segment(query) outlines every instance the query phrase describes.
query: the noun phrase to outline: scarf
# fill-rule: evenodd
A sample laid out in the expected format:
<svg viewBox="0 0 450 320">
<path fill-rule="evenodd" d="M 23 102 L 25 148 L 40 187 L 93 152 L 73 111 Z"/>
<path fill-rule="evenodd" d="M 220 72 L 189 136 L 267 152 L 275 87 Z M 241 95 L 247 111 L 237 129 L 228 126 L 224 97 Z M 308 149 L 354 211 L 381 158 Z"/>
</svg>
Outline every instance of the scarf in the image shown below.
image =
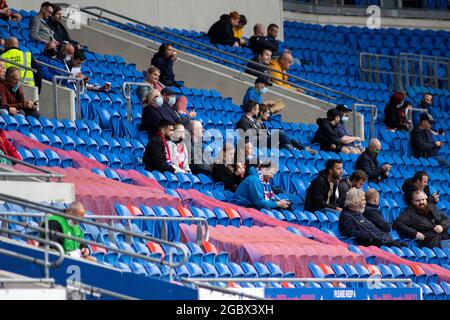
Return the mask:
<svg viewBox="0 0 450 320">
<path fill-rule="evenodd" d="M 166 138 L 164 136 L 160 130 L 159 132 L 158 130 L 157 135 L 162 141 L 165 149 L 165 153 L 166 159 L 167 164 L 171 165 L 173 164 L 171 160 L 170 151 Z"/>
<path fill-rule="evenodd" d="M 276 197 L 270 185 L 270 182 L 265 180 L 260 170 L 257 170 L 259 178 L 262 183 L 264 192 L 264 197 L 265 201 L 275 200 L 276 198 Z"/>
</svg>

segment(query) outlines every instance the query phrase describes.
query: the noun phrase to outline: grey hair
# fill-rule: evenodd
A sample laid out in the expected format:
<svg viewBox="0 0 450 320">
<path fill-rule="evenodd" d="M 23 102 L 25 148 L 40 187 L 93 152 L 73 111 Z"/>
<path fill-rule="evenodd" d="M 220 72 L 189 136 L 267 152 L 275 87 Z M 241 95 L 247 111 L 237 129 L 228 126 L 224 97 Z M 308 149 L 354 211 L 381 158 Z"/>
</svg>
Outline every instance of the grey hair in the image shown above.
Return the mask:
<svg viewBox="0 0 450 320">
<path fill-rule="evenodd" d="M 364 191 L 360 189 L 353 188 L 349 190 L 346 195 L 345 206 L 346 207 L 350 209 L 353 209 L 359 206 L 362 198 L 365 198 L 365 193 Z"/>
<path fill-rule="evenodd" d="M 371 139 L 368 144 L 369 149 L 370 148 L 374 148 L 378 145 L 381 145 L 381 143 L 378 139 L 374 138 L 375 139 Z"/>
</svg>

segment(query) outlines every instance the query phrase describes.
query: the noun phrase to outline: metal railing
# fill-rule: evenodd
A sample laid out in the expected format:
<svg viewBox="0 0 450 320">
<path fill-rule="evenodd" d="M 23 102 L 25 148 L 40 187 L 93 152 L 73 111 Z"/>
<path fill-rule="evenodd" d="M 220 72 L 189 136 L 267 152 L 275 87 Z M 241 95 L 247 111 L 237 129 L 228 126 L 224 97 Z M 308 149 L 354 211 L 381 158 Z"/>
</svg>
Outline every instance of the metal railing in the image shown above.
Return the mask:
<svg viewBox="0 0 450 320">
<path fill-rule="evenodd" d="M 203 50 L 198 49 L 192 46 L 188 46 L 182 43 L 168 39 L 147 31 L 139 29 L 102 15 L 105 13 L 112 15 L 118 18 L 138 24 L 165 34 L 169 36 L 177 38 L 190 43 L 198 47 L 199 46 L 234 59 L 240 60 L 244 63 L 249 64 L 246 68 L 259 75 L 267 76 L 267 74 L 254 69 L 250 66 L 257 66 L 265 68 L 265 69 L 282 75 L 324 90 L 331 93 L 354 100 L 358 102 L 363 102 L 363 100 L 361 99 L 319 84 L 313 82 L 303 78 L 271 68 L 267 66 L 226 51 L 221 50 L 215 47 L 171 32 L 158 27 L 149 25 L 145 23 L 120 14 L 107 9 L 96 6 L 89 6 L 80 8 L 80 11 L 89 15 L 96 17 L 100 19 L 104 19 L 130 29 L 149 36 L 154 37 L 164 42 L 173 44 L 180 48 L 183 48 L 198 53 L 202 56 L 206 56 L 215 60 L 221 61 L 239 68 L 245 67 L 245 64 L 239 64 L 231 60 L 207 53 Z M 283 83 L 326 98 L 331 100 L 335 100 L 335 98 L 326 94 L 307 88 L 301 86 L 301 85 L 280 79 L 275 79 L 276 81 Z M 64 7 L 70 6 L 70 4 L 60 3 L 57 5 Z M 98 14 L 89 10 L 97 10 L 101 12 Z M 268 77 L 274 79 L 272 75 Z"/>
<path fill-rule="evenodd" d="M 138 299 L 125 295 L 96 287 L 88 285 L 78 282 L 67 280 L 66 285 L 69 298 L 75 292 L 80 294 L 87 295 L 91 296 L 95 298 L 101 298 L 102 295 L 122 300 L 138 300 Z"/>
<path fill-rule="evenodd" d="M 357 125 L 356 118 L 356 114 L 357 108 L 369 108 L 371 113 L 370 116 L 370 139 L 375 138 L 375 121 L 377 118 L 378 114 L 377 107 L 376 105 L 364 104 L 353 104 L 352 108 L 353 122 L 353 135 L 357 137 L 357 130 L 356 123 Z"/>
<path fill-rule="evenodd" d="M 75 118 L 77 119 L 81 119 L 81 95 L 84 94 L 85 90 L 84 80 L 82 78 L 71 76 L 61 76 L 53 75 L 53 98 L 55 118 L 59 116 L 59 104 L 58 100 L 57 81 L 59 80 L 74 81 L 76 89 L 75 91 L 76 95 Z"/>
<path fill-rule="evenodd" d="M 122 91 L 123 95 L 126 99 L 127 103 L 127 118 L 128 122 L 132 122 L 132 99 L 131 101 L 132 93 L 132 86 L 143 87 L 149 87 L 153 88 L 154 87 L 150 84 L 145 82 L 140 83 L 138 82 L 124 82 L 123 85 Z"/>
<path fill-rule="evenodd" d="M 58 182 L 62 182 L 60 180 L 66 176 L 62 174 L 58 174 L 53 172 L 36 166 L 15 158 L 2 154 L 0 154 L 0 158 L 6 159 L 10 161 L 14 164 L 19 164 L 37 171 L 42 172 L 42 174 L 19 173 L 0 172 L 0 176 L 4 179 L 10 177 L 27 177 L 44 178 L 48 183 L 52 178 L 56 178 Z"/>
</svg>

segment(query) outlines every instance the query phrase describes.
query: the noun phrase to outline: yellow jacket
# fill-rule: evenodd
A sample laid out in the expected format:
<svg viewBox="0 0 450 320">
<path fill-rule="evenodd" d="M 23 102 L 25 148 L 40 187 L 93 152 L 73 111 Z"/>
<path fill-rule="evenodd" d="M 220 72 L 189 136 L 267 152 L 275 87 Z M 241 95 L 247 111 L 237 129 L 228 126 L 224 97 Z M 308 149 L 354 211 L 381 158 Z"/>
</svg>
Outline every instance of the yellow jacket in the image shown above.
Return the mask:
<svg viewBox="0 0 450 320">
<path fill-rule="evenodd" d="M 275 80 L 277 79 L 281 80 L 288 81 L 289 77 L 280 73 L 273 71 L 269 70 L 270 74 L 273 78 L 272 81 L 273 83 L 288 89 L 292 90 L 296 90 L 295 88 L 288 84 Z M 287 71 L 288 70 L 283 70 L 278 60 L 272 60 L 270 64 L 269 63 L 269 68 L 275 69 L 275 70 L 286 73 Z"/>
<path fill-rule="evenodd" d="M 240 29 L 234 28 L 233 27 L 234 37 L 241 39 L 243 38 L 243 28 Z"/>
</svg>

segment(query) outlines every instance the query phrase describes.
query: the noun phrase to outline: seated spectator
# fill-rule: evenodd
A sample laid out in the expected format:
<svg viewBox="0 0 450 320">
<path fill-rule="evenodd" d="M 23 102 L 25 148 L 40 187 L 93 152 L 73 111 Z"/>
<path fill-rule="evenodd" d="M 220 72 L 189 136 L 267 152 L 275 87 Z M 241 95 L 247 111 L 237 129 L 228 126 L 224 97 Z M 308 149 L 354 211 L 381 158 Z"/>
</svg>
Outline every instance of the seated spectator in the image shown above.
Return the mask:
<svg viewBox="0 0 450 320">
<path fill-rule="evenodd" d="M 434 141 L 433 134 L 431 129 L 433 120 L 431 116 L 426 113 L 423 113 L 420 118 L 419 126 L 414 128 L 411 134 L 411 147 L 413 156 L 417 158 L 433 158 L 438 161 L 440 165 L 446 168 L 450 168 L 450 160 L 447 159 L 439 154 L 439 152 L 442 148 L 445 142 L 439 141 Z"/>
<path fill-rule="evenodd" d="M 0 61 L 0 80 L 4 80 L 5 78 L 6 70 L 5 66 L 5 62 L 4 61 Z"/>
<path fill-rule="evenodd" d="M 173 68 L 174 62 L 178 60 L 177 53 L 174 49 L 171 44 L 162 44 L 159 48 L 158 52 L 154 55 L 151 61 L 151 64 L 160 70 L 160 75 L 159 79 L 163 85 L 168 86 L 183 87 L 184 82 L 175 80 L 175 76 Z"/>
<path fill-rule="evenodd" d="M 433 96 L 431 93 L 427 92 L 425 93 L 424 93 L 421 101 L 417 108 L 419 109 L 423 109 L 423 112 L 413 112 L 413 113 L 412 117 L 414 125 L 418 125 L 420 121 L 420 117 L 425 113 L 427 113 L 433 115 L 432 109 L 433 101 Z"/>
<path fill-rule="evenodd" d="M 386 106 L 384 111 L 385 115 L 384 121 L 388 130 L 405 130 L 409 129 L 411 125 L 407 119 L 406 114 L 406 108 L 407 104 L 405 102 L 405 94 L 399 92 L 395 92 L 391 97 L 389 102 Z"/>
<path fill-rule="evenodd" d="M 434 204 L 428 203 L 426 194 L 422 190 L 417 190 L 412 193 L 410 203 L 411 203 L 410 207 L 403 212 L 394 222 L 393 227 L 401 236 L 407 238 L 419 240 L 419 247 L 427 247 L 432 249 L 436 247 L 443 248 L 450 248 L 450 236 L 448 232 L 450 225 L 450 220 L 448 216 L 437 208 Z"/>
<path fill-rule="evenodd" d="M 82 72 L 82 64 L 86 61 L 86 57 L 83 51 L 79 50 L 75 52 L 75 53 L 71 61 L 68 62 L 67 65 L 69 69 L 72 74 L 72 76 L 77 77 L 83 79 L 86 89 L 92 91 L 98 91 L 109 92 L 111 89 L 111 83 L 106 83 L 102 85 L 89 83 L 90 78 L 85 76 Z"/>
<path fill-rule="evenodd" d="M 52 5 L 53 9 L 53 12 L 49 19 L 47 23 L 50 28 L 54 33 L 54 37 L 57 42 L 61 44 L 67 43 L 71 43 L 77 50 L 81 50 L 82 46 L 76 41 L 71 38 L 65 26 L 61 23 L 62 17 L 62 8 L 56 5 Z"/>
<path fill-rule="evenodd" d="M 355 165 L 355 169 L 364 171 L 367 175 L 370 182 L 378 183 L 383 180 L 387 178 L 392 167 L 391 165 L 387 164 L 380 166 L 377 159 L 382 149 L 381 146 L 381 142 L 377 139 L 373 139 L 369 141 L 368 148 L 361 154 L 357 160 Z"/>
<path fill-rule="evenodd" d="M 340 215 L 339 220 L 339 229 L 342 235 L 348 237 L 356 238 L 357 244 L 363 246 L 396 246 L 401 247 L 405 245 L 393 240 L 389 233 L 384 232 L 379 229 L 363 215 L 366 204 L 365 195 L 364 191 L 356 189 L 351 189 L 347 194 L 347 196 L 344 209 Z"/>
<path fill-rule="evenodd" d="M 161 120 L 158 125 L 157 132 L 153 136 L 150 141 L 147 145 L 143 158 L 143 162 L 147 171 L 157 171 L 162 173 L 166 172 L 177 173 L 179 172 L 184 173 L 186 172 L 178 166 L 173 163 L 170 152 L 170 147 L 168 143 L 172 138 L 174 134 L 174 124 L 165 120 Z"/>
<path fill-rule="evenodd" d="M 144 106 L 142 114 L 142 118 L 140 126 L 140 131 L 147 131 L 149 134 L 149 139 L 151 139 L 154 134 L 156 134 L 159 129 L 159 124 L 161 121 L 172 123 L 173 126 L 177 121 L 172 112 L 166 108 L 163 108 L 164 100 L 161 94 L 158 90 L 154 90 L 149 93 L 147 97 L 143 102 Z"/>
<path fill-rule="evenodd" d="M 176 108 L 176 93 L 168 88 L 169 87 L 167 87 L 163 89 L 161 93 L 163 97 L 163 101 L 164 101 L 162 108 L 168 114 L 172 114 L 172 118 L 174 119 L 176 123 L 180 123 L 186 126 L 192 119 L 191 115 L 195 117 L 197 112 L 193 111 L 188 114 L 178 112 L 175 108 Z"/>
<path fill-rule="evenodd" d="M 275 24 L 271 24 L 268 26 L 267 33 L 267 38 L 270 43 L 271 43 L 273 48 L 274 48 L 273 53 L 274 57 L 277 57 L 281 55 L 282 54 L 280 51 L 280 41 L 278 40 L 277 39 L 279 32 L 279 27 Z"/>
<path fill-rule="evenodd" d="M 82 258 L 92 261 L 97 261 L 94 257 L 90 256 L 90 250 L 87 246 L 76 241 L 64 238 L 55 234 L 58 233 L 84 240 L 84 234 L 77 220 L 68 219 L 64 217 L 54 215 L 49 217 L 49 225 L 50 235 L 49 240 L 56 242 L 62 245 L 65 253 L 73 257 Z M 84 218 L 85 214 L 85 209 L 82 203 L 78 202 L 73 202 L 66 211 L 66 214 L 78 218 Z M 43 234 L 40 236 L 44 238 Z"/>
<path fill-rule="evenodd" d="M 377 190 L 373 189 L 369 189 L 365 194 L 366 202 L 366 206 L 365 210 L 363 214 L 365 218 L 371 222 L 381 231 L 387 233 L 391 232 L 391 226 L 384 218 L 382 214 L 379 209 L 379 194 Z"/>
<path fill-rule="evenodd" d="M 243 100 L 243 105 L 247 104 L 250 101 L 254 101 L 258 104 L 275 105 L 275 102 L 271 101 L 268 101 L 264 102 L 263 97 L 263 95 L 267 94 L 269 90 L 268 87 L 272 86 L 272 84 L 269 79 L 263 76 L 259 77 L 255 80 L 255 86 L 253 87 L 248 88 Z"/>
<path fill-rule="evenodd" d="M 45 46 L 43 54 L 38 56 L 37 59 L 45 63 L 53 66 L 60 69 L 70 72 L 69 63 L 73 58 L 75 54 L 75 49 L 72 44 L 64 44 L 58 52 L 56 42 L 47 42 Z M 53 81 L 53 75 L 66 76 L 67 74 L 51 68 L 41 65 L 40 67 L 42 78 L 48 81 Z"/>
<path fill-rule="evenodd" d="M 240 17 L 239 21 L 238 26 L 233 28 L 233 33 L 234 37 L 239 39 L 240 43 L 240 46 L 244 46 L 246 45 L 246 41 L 243 38 L 244 27 L 247 25 L 247 20 L 245 16 L 241 14 Z"/>
<path fill-rule="evenodd" d="M 289 84 L 284 82 L 289 82 L 289 77 L 282 73 L 288 73 L 289 69 L 290 69 L 294 62 L 292 54 L 289 52 L 283 52 L 276 60 L 272 60 L 269 66 L 272 69 L 277 70 L 275 71 L 270 70 L 270 74 L 272 78 L 273 83 L 290 90 L 295 90 L 301 93 L 305 92 L 299 88 L 295 88 Z"/>
<path fill-rule="evenodd" d="M 251 169 L 248 176 L 246 177 L 238 187 L 230 203 L 249 208 L 254 208 L 259 210 L 264 209 L 287 209 L 290 207 L 290 203 L 285 199 L 280 200 L 280 199 L 273 191 L 270 185 L 270 182 L 273 178 L 276 172 L 276 167 L 271 163 L 259 165 L 259 170 Z"/>
<path fill-rule="evenodd" d="M 431 194 L 428 184 L 429 177 L 425 171 L 416 172 L 412 178 L 406 180 L 402 186 L 402 190 L 404 193 L 404 200 L 407 205 L 412 205 L 409 202 L 411 198 L 412 192 L 419 190 L 423 191 L 427 195 L 427 199 L 428 203 L 432 203 L 435 204 L 439 202 L 439 194 L 435 193 Z"/>
<path fill-rule="evenodd" d="M 8 139 L 5 133 L 1 128 L 0 131 L 0 154 L 8 156 L 14 158 L 18 160 L 22 160 L 22 158 L 15 147 Z M 0 163 L 11 165 L 13 164 L 10 160 L 0 157 Z"/>
<path fill-rule="evenodd" d="M 211 26 L 207 34 L 212 44 L 218 44 L 227 45 L 235 47 L 242 45 L 244 45 L 244 41 L 234 36 L 233 28 L 238 27 L 240 20 L 240 14 L 237 12 L 232 12 L 228 15 L 222 15 L 218 21 Z"/>
<path fill-rule="evenodd" d="M 236 125 L 236 129 L 240 129 L 241 130 L 245 133 L 249 130 L 254 130 L 254 135 L 256 136 L 257 135 L 257 131 L 259 128 L 256 122 L 255 118 L 258 116 L 259 112 L 259 107 L 258 103 L 252 100 L 251 100 L 242 106 L 244 113 L 245 113 L 237 123 Z"/>
<path fill-rule="evenodd" d="M 336 202 L 339 207 L 343 208 L 345 203 L 346 196 L 349 190 L 353 188 L 359 189 L 363 189 L 362 188 L 367 181 L 367 176 L 364 171 L 359 170 L 355 170 L 350 177 L 341 180 L 339 183 L 338 189 L 339 193 L 339 197 Z"/>
<path fill-rule="evenodd" d="M 248 62 L 247 67 L 245 71 L 245 73 L 258 77 L 263 77 L 267 78 L 267 82 L 271 81 L 270 80 L 270 76 L 268 71 L 267 68 L 271 62 L 272 55 L 272 51 L 269 49 L 264 49 L 252 59 L 256 63 Z M 255 64 L 258 63 L 262 65 Z"/>
<path fill-rule="evenodd" d="M 196 175 L 201 174 L 210 175 L 212 171 L 213 165 L 213 161 L 207 152 L 204 152 L 205 146 L 203 143 L 204 128 L 201 122 L 196 120 L 191 120 L 187 126 L 189 132 L 191 137 L 191 143 L 187 146 L 191 147 L 189 153 L 191 161 L 190 166 L 192 173 Z"/>
<path fill-rule="evenodd" d="M 6 70 L 5 79 L 0 81 L 0 90 L 1 104 L 0 108 L 6 110 L 10 115 L 14 116 L 18 114 L 38 118 L 41 116 L 37 110 L 37 103 L 25 99 L 22 86 L 20 84 L 20 70 L 14 67 L 11 67 Z"/>
<path fill-rule="evenodd" d="M 30 25 L 30 38 L 35 41 L 47 43 L 46 42 L 52 41 L 56 42 L 56 46 L 60 44 L 55 38 L 53 31 L 48 24 L 49 19 L 53 12 L 53 8 L 51 2 L 45 2 L 41 4 L 41 8 L 38 15 L 32 18 Z"/>
<path fill-rule="evenodd" d="M 1 19 L 5 21 L 19 21 L 23 18 L 22 17 L 19 13 L 15 12 L 14 12 L 9 8 L 7 3 L 6 0 L 0 0 L 0 19 Z"/>
<path fill-rule="evenodd" d="M 265 50 L 270 50 L 271 54 L 278 49 L 268 38 L 265 34 L 264 26 L 261 24 L 256 24 L 254 27 L 254 34 L 249 40 L 250 49 L 252 50 L 255 55 L 259 55 Z"/>
<path fill-rule="evenodd" d="M 168 141 L 170 157 L 173 164 L 174 165 L 179 168 L 178 172 L 187 173 L 191 172 L 189 165 L 189 160 L 188 151 L 185 142 L 184 143 L 185 137 L 185 128 L 182 124 L 178 123 L 174 125 L 174 134 L 171 140 Z"/>
<path fill-rule="evenodd" d="M 305 201 L 304 210 L 312 212 L 325 209 L 330 209 L 338 211 L 342 211 L 342 208 L 337 205 L 337 200 L 339 197 L 339 192 L 338 188 L 340 179 L 341 179 L 343 167 L 341 160 L 336 160 L 332 159 L 327 161 L 325 170 L 321 171 L 318 177 L 313 180 L 307 190 Z"/>
<path fill-rule="evenodd" d="M 227 142 L 217 157 L 213 167 L 211 176 L 215 183 L 224 182 L 224 189 L 230 191 L 234 193 L 241 182 L 244 176 L 245 172 L 245 168 L 244 164 L 240 163 L 235 163 L 235 149 L 233 145 Z"/>
<path fill-rule="evenodd" d="M 336 109 L 341 113 L 341 119 L 336 127 L 338 135 L 341 139 L 341 143 L 349 150 L 349 153 L 356 154 L 361 154 L 362 150 L 358 146 L 362 140 L 360 137 L 352 136 L 348 131 L 345 126 L 349 119 L 350 114 L 352 110 L 348 106 L 344 105 L 337 105 Z"/>
<path fill-rule="evenodd" d="M 162 84 L 159 80 L 161 72 L 157 67 L 151 66 L 144 74 L 146 83 L 150 84 L 152 87 L 146 86 L 139 86 L 137 90 L 137 94 L 141 100 L 145 99 L 150 92 L 155 89 L 161 92 L 166 86 Z M 187 104 L 188 100 L 185 96 L 181 96 L 176 99 L 176 103 L 174 107 L 179 114 L 188 115 L 192 118 L 196 117 L 196 112 L 192 111 L 188 114 L 187 108 Z"/>
</svg>

